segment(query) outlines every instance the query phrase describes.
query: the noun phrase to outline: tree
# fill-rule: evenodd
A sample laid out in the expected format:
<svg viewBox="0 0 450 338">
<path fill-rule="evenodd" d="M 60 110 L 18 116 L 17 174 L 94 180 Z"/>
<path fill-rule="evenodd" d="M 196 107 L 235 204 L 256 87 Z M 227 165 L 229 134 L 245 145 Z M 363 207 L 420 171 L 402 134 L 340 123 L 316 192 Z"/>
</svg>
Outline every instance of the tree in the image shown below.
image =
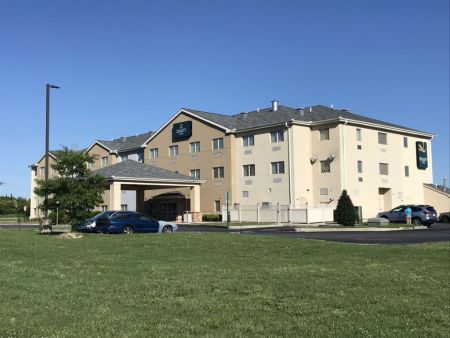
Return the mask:
<svg viewBox="0 0 450 338">
<path fill-rule="evenodd" d="M 357 219 L 357 215 L 353 204 L 346 190 L 343 190 L 342 194 L 338 201 L 336 212 L 336 221 L 340 224 L 346 226 L 354 226 Z"/>
<path fill-rule="evenodd" d="M 41 197 L 49 196 L 44 202 L 39 205 L 40 209 L 45 210 L 60 211 L 68 215 L 71 224 L 73 225 L 87 218 L 94 207 L 103 201 L 102 194 L 105 188 L 105 177 L 98 175 L 94 175 L 91 170 L 87 167 L 87 163 L 95 160 L 95 156 L 85 154 L 81 151 L 77 151 L 64 147 L 62 151 L 58 152 L 55 163 L 51 165 L 52 169 L 56 172 L 56 176 L 46 180 L 37 180 L 38 186 L 34 189 L 35 194 Z"/>
</svg>

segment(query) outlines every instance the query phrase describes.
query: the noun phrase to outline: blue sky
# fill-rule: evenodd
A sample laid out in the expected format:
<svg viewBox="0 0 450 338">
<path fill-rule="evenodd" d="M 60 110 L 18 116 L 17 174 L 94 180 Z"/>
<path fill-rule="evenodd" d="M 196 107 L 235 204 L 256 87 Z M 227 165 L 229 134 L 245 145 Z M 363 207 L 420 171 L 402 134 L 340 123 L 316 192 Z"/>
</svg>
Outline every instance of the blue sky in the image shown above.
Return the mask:
<svg viewBox="0 0 450 338">
<path fill-rule="evenodd" d="M 30 197 L 30 166 L 43 155 L 45 148 L 45 82 L 61 85 L 61 89 L 51 91 L 51 149 L 65 145 L 80 148 L 88 146 L 96 139 L 109 139 L 156 130 L 182 107 L 231 114 L 267 107 L 272 99 L 293 107 L 320 104 L 349 109 L 356 113 L 436 134 L 433 144 L 434 183 L 440 183 L 449 173 L 449 0 L 368 0 L 270 1 L 256 0 L 226 1 L 138 1 L 0 0 L 0 182 L 0 194 Z"/>
</svg>

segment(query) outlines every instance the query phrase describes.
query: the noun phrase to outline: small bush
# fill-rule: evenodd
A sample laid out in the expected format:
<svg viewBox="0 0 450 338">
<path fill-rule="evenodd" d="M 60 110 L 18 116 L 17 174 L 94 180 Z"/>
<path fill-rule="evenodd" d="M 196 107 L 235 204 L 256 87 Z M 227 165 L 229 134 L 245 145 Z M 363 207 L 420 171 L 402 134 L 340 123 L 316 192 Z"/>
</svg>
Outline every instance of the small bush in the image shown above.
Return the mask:
<svg viewBox="0 0 450 338">
<path fill-rule="evenodd" d="M 355 210 L 354 206 L 346 190 L 343 190 L 342 194 L 338 201 L 336 212 L 336 221 L 340 224 L 344 226 L 354 226 L 357 220 L 357 214 Z"/>
<path fill-rule="evenodd" d="M 59 211 L 58 216 L 58 224 L 68 224 L 70 223 L 70 219 L 68 215 L 64 212 L 63 211 Z M 52 221 L 54 225 L 55 224 L 56 224 L 57 213 L 55 212 L 50 212 L 48 216 Z"/>
<path fill-rule="evenodd" d="M 202 215 L 202 221 L 217 222 L 221 222 L 222 220 L 222 215 L 218 214 L 206 214 Z"/>
</svg>

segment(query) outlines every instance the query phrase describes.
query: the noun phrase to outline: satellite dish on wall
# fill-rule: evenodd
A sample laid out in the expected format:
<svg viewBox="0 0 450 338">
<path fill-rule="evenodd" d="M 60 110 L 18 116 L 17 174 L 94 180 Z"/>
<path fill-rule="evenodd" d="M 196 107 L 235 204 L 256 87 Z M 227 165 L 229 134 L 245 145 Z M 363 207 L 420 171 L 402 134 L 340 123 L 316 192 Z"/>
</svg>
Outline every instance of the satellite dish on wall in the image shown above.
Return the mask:
<svg viewBox="0 0 450 338">
<path fill-rule="evenodd" d="M 315 156 L 311 156 L 310 160 L 311 164 L 315 163 L 317 160 L 317 156 L 313 155 Z"/>
<path fill-rule="evenodd" d="M 335 158 L 335 154 L 330 154 L 328 157 L 328 159 L 330 162 L 334 160 Z"/>
</svg>

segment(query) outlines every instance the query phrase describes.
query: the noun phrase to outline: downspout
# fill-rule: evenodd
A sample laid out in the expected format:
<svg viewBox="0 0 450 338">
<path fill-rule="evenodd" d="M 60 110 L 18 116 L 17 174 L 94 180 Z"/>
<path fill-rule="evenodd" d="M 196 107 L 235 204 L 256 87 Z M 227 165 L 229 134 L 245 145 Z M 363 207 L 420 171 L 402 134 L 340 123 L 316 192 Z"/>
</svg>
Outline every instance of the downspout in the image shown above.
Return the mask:
<svg viewBox="0 0 450 338">
<path fill-rule="evenodd" d="M 288 181 L 289 199 L 289 207 L 290 207 L 292 202 L 291 193 L 291 163 L 290 144 L 290 132 L 289 127 L 287 122 L 285 122 L 285 124 L 287 131 L 287 138 L 288 164 Z"/>
<path fill-rule="evenodd" d="M 346 147 L 345 138 L 345 134 L 344 125 L 345 127 L 348 123 L 348 121 L 346 118 L 345 121 L 343 128 L 342 126 L 342 133 L 343 147 L 342 152 L 343 174 L 343 185 L 342 190 L 346 190 Z"/>
</svg>

